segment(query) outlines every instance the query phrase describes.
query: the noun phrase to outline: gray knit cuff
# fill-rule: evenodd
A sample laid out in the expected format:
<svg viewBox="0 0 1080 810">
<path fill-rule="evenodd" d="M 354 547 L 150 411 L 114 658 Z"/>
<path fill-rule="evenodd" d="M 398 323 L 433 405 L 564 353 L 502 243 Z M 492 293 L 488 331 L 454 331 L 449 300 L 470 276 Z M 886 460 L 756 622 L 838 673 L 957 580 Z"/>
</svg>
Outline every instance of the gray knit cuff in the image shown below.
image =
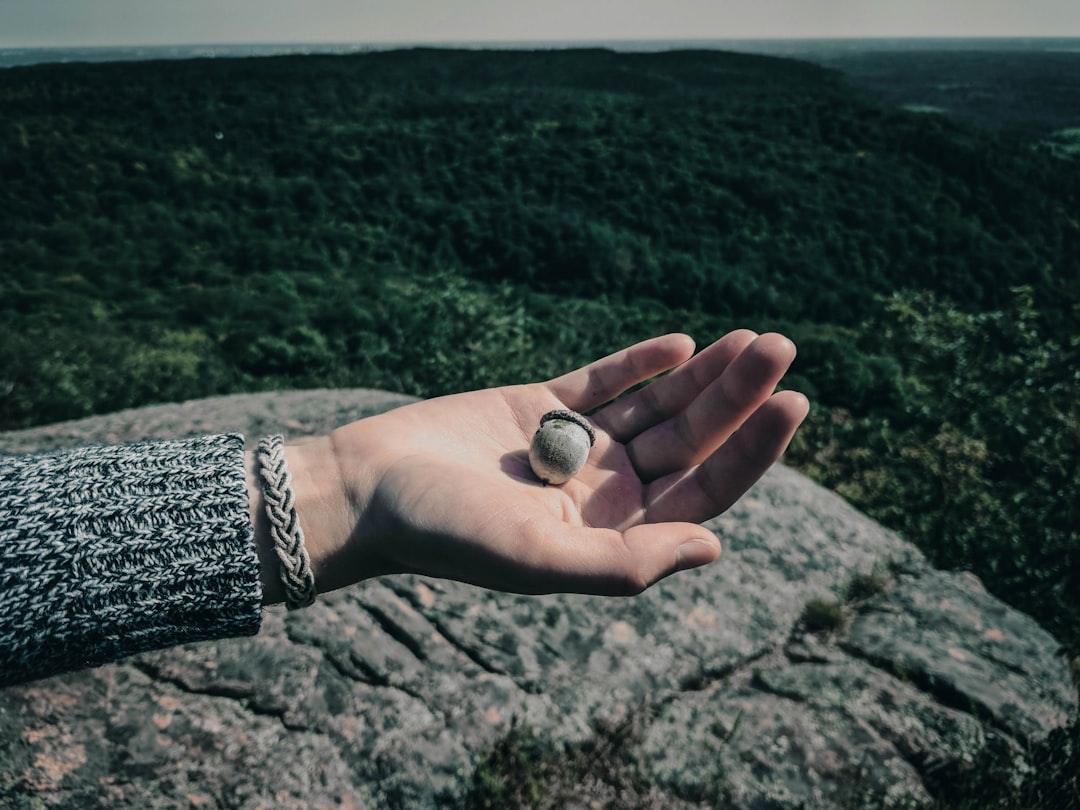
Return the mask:
<svg viewBox="0 0 1080 810">
<path fill-rule="evenodd" d="M 192 641 L 255 634 L 260 628 L 262 592 L 249 512 L 242 436 L 231 434 L 180 440 L 94 447 L 28 456 L 0 457 L 0 686 L 111 661 L 139 652 Z"/>
</svg>

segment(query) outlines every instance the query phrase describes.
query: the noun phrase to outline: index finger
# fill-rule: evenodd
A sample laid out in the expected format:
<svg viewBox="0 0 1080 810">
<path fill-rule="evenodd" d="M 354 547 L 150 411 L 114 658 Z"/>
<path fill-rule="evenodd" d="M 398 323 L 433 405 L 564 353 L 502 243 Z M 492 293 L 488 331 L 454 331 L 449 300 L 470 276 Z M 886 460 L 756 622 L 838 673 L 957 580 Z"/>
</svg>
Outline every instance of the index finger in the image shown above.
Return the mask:
<svg viewBox="0 0 1080 810">
<path fill-rule="evenodd" d="M 646 498 L 647 522 L 683 521 L 702 522 L 724 512 L 756 482 L 783 454 L 796 430 L 808 413 L 809 403 L 804 395 L 793 390 L 776 393 L 751 415 L 734 435 L 701 464 L 688 470 L 675 471 L 649 485 Z"/>
<path fill-rule="evenodd" d="M 547 382 L 547 389 L 569 408 L 583 413 L 594 409 L 613 399 L 635 385 L 685 362 L 694 353 L 695 343 L 689 336 L 675 333 L 661 336 L 635 344 Z"/>
</svg>

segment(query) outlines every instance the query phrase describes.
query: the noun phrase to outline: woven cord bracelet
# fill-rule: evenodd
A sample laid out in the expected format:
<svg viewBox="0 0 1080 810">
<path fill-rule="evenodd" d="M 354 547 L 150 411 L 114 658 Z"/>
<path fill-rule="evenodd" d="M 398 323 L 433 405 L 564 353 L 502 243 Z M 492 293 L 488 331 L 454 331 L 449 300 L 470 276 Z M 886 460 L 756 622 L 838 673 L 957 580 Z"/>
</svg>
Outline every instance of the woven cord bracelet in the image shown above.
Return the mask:
<svg viewBox="0 0 1080 810">
<path fill-rule="evenodd" d="M 295 497 L 291 484 L 291 476 L 287 470 L 284 452 L 284 441 L 281 434 L 260 439 L 258 446 L 258 459 L 263 482 L 263 494 L 275 550 L 280 563 L 280 573 L 284 584 L 286 605 L 289 610 L 310 606 L 315 600 L 316 595 L 314 578 L 295 506 Z"/>
</svg>

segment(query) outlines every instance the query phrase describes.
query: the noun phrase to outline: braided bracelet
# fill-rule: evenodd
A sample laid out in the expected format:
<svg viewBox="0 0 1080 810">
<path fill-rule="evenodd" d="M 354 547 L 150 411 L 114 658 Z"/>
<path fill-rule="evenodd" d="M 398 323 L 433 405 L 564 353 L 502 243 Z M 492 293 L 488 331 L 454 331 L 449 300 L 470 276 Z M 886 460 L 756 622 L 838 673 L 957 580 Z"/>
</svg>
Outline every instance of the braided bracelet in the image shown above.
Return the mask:
<svg viewBox="0 0 1080 810">
<path fill-rule="evenodd" d="M 258 459 L 263 482 L 263 494 L 275 550 L 280 563 L 280 572 L 285 588 L 285 602 L 289 610 L 310 606 L 315 600 L 316 595 L 314 578 L 295 506 L 295 497 L 291 484 L 291 476 L 287 470 L 284 452 L 284 441 L 281 434 L 260 439 L 258 446 Z"/>
</svg>

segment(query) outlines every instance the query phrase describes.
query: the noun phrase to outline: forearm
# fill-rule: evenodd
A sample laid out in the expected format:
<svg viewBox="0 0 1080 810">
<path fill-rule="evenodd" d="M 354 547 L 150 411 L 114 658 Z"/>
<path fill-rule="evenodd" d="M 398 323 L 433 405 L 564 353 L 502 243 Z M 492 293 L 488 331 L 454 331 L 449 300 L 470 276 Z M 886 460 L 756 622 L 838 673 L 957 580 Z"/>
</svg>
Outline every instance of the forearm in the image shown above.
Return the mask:
<svg viewBox="0 0 1080 810">
<path fill-rule="evenodd" d="M 259 629 L 261 594 L 258 563 L 249 519 L 242 436 L 220 435 L 185 440 L 94 447 L 32 456 L 0 457 L 0 607 L 0 685 L 41 677 L 65 670 L 96 665 L 148 649 L 211 638 L 253 634 Z"/>
</svg>

